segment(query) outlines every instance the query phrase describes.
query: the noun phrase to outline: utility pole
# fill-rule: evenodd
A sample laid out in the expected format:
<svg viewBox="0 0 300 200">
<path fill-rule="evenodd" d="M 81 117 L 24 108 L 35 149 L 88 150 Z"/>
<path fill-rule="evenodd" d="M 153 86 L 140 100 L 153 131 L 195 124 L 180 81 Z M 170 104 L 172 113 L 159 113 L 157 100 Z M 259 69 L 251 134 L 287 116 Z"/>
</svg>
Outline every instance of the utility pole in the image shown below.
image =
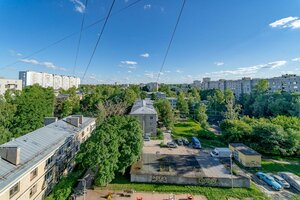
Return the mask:
<svg viewBox="0 0 300 200">
<path fill-rule="evenodd" d="M 232 163 L 232 159 L 233 155 L 231 151 L 230 156 L 230 164 L 231 178 L 231 186 L 233 189 L 233 176 Z"/>
</svg>

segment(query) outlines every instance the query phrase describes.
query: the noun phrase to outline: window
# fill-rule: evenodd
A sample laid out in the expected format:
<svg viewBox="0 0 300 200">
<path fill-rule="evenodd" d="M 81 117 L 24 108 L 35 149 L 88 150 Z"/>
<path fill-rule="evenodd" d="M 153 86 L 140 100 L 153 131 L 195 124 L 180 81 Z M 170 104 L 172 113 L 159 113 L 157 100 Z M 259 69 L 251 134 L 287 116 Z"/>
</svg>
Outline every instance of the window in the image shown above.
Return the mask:
<svg viewBox="0 0 300 200">
<path fill-rule="evenodd" d="M 19 182 L 16 184 L 11 188 L 10 187 L 10 192 L 9 195 L 11 199 L 15 194 L 17 194 L 19 192 L 20 188 L 20 183 Z"/>
<path fill-rule="evenodd" d="M 151 121 L 153 118 L 153 116 L 150 116 Z"/>
<path fill-rule="evenodd" d="M 48 182 L 52 180 L 52 170 L 51 170 L 47 172 L 45 176 L 45 180 Z"/>
<path fill-rule="evenodd" d="M 38 172 L 38 168 L 35 168 L 30 174 L 30 181 L 34 179 L 36 176 L 37 178 Z"/>
<path fill-rule="evenodd" d="M 53 156 L 52 156 L 49 158 L 48 159 L 46 162 L 46 167 L 51 164 L 53 160 Z"/>
<path fill-rule="evenodd" d="M 30 190 L 30 199 L 37 191 L 37 184 L 35 184 Z"/>
</svg>

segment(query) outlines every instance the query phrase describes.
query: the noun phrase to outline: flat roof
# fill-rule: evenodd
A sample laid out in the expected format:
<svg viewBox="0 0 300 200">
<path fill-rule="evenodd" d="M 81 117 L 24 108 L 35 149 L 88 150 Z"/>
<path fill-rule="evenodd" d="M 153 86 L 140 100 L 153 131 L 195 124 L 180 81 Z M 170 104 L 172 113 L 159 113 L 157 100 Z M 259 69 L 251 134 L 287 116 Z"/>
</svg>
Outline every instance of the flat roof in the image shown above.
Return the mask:
<svg viewBox="0 0 300 200">
<path fill-rule="evenodd" d="M 236 149 L 240 152 L 246 155 L 262 155 L 260 154 L 254 150 L 242 143 L 231 143 L 228 145 L 230 145 Z"/>
<path fill-rule="evenodd" d="M 96 120 L 93 118 L 83 117 L 82 124 L 78 127 L 73 126 L 65 121 L 66 118 L 50 124 L 13 140 L 4 144 L 0 145 L 0 147 L 7 147 L 16 146 L 20 148 L 20 164 L 16 166 L 5 160 L 0 158 L 0 193 L 6 189 L 17 180 L 26 173 L 27 173 L 35 166 L 49 156 L 56 150 L 65 143 L 68 138 L 74 136 L 82 131 L 89 124 Z"/>
</svg>

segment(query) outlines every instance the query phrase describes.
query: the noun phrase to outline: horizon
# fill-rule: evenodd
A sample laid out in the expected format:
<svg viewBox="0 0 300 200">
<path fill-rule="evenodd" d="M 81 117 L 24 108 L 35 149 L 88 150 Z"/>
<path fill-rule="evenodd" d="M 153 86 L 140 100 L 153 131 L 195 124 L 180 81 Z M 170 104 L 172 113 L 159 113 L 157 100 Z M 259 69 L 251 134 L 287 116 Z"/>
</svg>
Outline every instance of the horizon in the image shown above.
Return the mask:
<svg viewBox="0 0 300 200">
<path fill-rule="evenodd" d="M 113 84 L 117 82 L 123 84 L 135 84 L 155 82 L 160 74 L 159 83 L 175 84 L 182 83 L 191 83 L 195 80 L 201 80 L 205 77 L 209 77 L 213 80 L 225 79 L 230 80 L 236 80 L 243 77 L 260 78 L 278 77 L 284 74 L 299 74 L 300 68 L 300 46 L 295 44 L 300 43 L 300 21 L 299 17 L 300 1 L 294 1 L 274 0 L 243 2 L 232 0 L 228 2 L 187 0 L 165 63 L 162 70 L 160 69 L 183 1 L 170 1 L 141 0 L 136 3 L 132 0 L 118 0 L 115 4 L 87 74 L 81 84 Z M 77 64 L 74 68 L 76 49 L 78 43 L 80 26 L 83 16 L 85 16 L 84 27 L 89 26 L 107 14 L 112 1 L 99 2 L 91 0 L 86 8 L 82 1 L 67 0 L 69 1 L 14 2 L 6 1 L 0 1 L 0 18 L 7 18 L 11 20 L 0 20 L 0 25 L 3 29 L 0 33 L 1 42 L 0 53 L 0 77 L 18 79 L 18 72 L 27 70 L 72 76 L 82 78 L 100 30 L 104 23 L 97 23 L 89 28 L 83 30 L 78 55 Z M 46 47 L 73 32 L 78 33 L 50 47 Z M 46 49 L 29 57 L 33 53 L 42 48 Z M 130 4 L 135 4 L 126 9 Z"/>
</svg>

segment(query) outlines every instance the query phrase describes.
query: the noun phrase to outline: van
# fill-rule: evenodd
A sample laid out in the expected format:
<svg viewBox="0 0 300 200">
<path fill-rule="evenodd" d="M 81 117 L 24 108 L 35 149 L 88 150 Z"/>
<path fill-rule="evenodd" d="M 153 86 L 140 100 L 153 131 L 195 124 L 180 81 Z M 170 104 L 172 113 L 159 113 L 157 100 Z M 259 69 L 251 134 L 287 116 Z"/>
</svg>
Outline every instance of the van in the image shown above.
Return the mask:
<svg viewBox="0 0 300 200">
<path fill-rule="evenodd" d="M 209 154 L 213 157 L 228 158 L 230 158 L 231 154 L 231 152 L 229 148 L 216 148 Z"/>
<path fill-rule="evenodd" d="M 197 149 L 201 149 L 201 147 L 202 149 L 201 144 L 198 138 L 196 137 L 192 137 L 192 147 Z"/>
</svg>

